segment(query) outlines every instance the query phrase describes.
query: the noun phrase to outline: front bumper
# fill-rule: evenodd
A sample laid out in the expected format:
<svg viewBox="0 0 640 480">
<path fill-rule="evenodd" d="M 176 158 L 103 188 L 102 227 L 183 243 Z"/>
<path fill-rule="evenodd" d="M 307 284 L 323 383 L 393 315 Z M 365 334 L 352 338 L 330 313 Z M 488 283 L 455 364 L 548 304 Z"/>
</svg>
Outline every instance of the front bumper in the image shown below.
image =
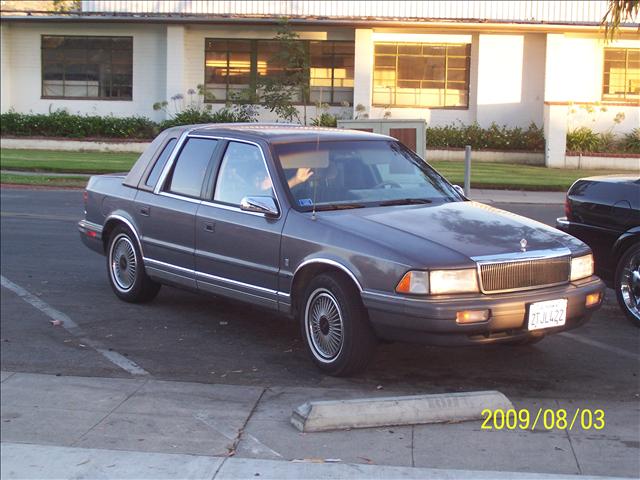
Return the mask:
<svg viewBox="0 0 640 480">
<path fill-rule="evenodd" d="M 102 239 L 102 232 L 103 228 L 101 225 L 85 220 L 81 220 L 78 224 L 78 228 L 81 240 L 88 248 L 104 255 L 104 247 Z"/>
<path fill-rule="evenodd" d="M 371 323 L 378 336 L 383 339 L 415 342 L 438 345 L 465 345 L 506 342 L 553 333 L 574 328 L 586 322 L 594 311 L 601 305 L 605 290 L 605 284 L 597 277 L 593 276 L 586 279 L 560 286 L 518 292 L 488 295 L 478 294 L 459 296 L 446 296 L 423 299 L 368 291 L 362 292 L 362 298 L 365 306 L 368 310 Z M 527 330 L 528 306 L 532 303 L 567 298 L 567 317 L 565 325 L 554 328 L 532 331 Z M 490 310 L 490 317 L 486 322 L 471 324 L 457 324 L 456 313 L 463 310 Z M 585 307 L 586 296 L 600 291 L 600 303 L 591 307 Z"/>
</svg>

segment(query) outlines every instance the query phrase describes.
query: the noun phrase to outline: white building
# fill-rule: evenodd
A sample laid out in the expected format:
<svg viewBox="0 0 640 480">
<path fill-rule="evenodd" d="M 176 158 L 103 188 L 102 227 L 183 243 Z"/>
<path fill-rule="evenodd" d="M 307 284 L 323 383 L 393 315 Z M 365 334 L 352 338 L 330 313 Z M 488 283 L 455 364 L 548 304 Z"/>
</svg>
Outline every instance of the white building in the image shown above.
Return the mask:
<svg viewBox="0 0 640 480">
<path fill-rule="evenodd" d="M 640 126 L 640 34 L 637 25 L 625 24 L 616 40 L 606 43 L 599 24 L 607 9 L 607 1 L 529 1 L 83 1 L 81 12 L 66 14 L 19 14 L 2 15 L 2 111 L 45 112 L 65 107 L 70 112 L 122 115 L 143 115 L 159 121 L 166 114 L 153 109 L 153 104 L 186 93 L 202 84 L 215 96 L 214 103 L 222 107 L 230 92 L 255 88 L 255 79 L 278 67 L 271 63 L 274 36 L 281 18 L 286 16 L 309 52 L 310 98 L 305 99 L 312 118 L 317 101 L 329 103 L 336 112 L 347 108 L 366 112 L 370 118 L 421 118 L 431 125 L 476 122 L 485 127 L 494 122 L 511 126 L 545 125 L 547 165 L 564 163 L 566 130 L 585 125 L 597 131 L 627 132 Z"/>
</svg>

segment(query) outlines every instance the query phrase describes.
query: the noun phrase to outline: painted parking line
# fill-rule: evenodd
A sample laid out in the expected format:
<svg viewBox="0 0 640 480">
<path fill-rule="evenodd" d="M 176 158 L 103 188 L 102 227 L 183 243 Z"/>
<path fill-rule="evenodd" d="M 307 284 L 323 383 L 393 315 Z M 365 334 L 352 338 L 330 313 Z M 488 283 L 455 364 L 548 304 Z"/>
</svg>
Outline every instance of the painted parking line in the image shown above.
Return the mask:
<svg viewBox="0 0 640 480">
<path fill-rule="evenodd" d="M 133 375 L 150 375 L 147 371 L 120 353 L 110 350 L 94 340 L 89 339 L 82 330 L 80 326 L 67 315 L 49 305 L 45 302 L 22 287 L 12 282 L 3 276 L 0 276 L 2 286 L 13 292 L 24 301 L 40 311 L 52 320 L 62 322 L 61 326 L 71 334 L 78 338 L 82 343 L 93 348 L 110 362 L 122 369 Z"/>
<path fill-rule="evenodd" d="M 580 335 L 566 332 L 564 332 L 559 334 L 559 335 L 587 345 L 599 348 L 621 356 L 637 360 L 640 359 L 640 354 L 631 352 L 599 341 L 590 339 Z"/>
</svg>

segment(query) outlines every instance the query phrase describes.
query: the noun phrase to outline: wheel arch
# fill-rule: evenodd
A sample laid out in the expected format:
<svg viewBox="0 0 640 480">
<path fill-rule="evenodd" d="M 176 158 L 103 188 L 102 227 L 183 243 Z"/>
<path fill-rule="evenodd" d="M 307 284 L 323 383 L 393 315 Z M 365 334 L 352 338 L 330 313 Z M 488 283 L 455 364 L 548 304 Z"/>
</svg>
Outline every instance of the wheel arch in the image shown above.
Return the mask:
<svg viewBox="0 0 640 480">
<path fill-rule="evenodd" d="M 113 213 L 108 216 L 104 224 L 102 235 L 103 246 L 105 253 L 106 253 L 111 232 L 119 225 L 122 225 L 128 228 L 132 233 L 142 257 L 144 257 L 144 254 L 139 234 L 134 222 L 126 214 L 120 213 Z"/>
<path fill-rule="evenodd" d="M 636 243 L 640 243 L 640 226 L 629 229 L 623 234 L 618 238 L 614 244 L 612 251 L 612 257 L 614 261 L 614 268 L 620 259 L 624 254 L 626 250 Z"/>
<path fill-rule="evenodd" d="M 362 285 L 351 269 L 339 262 L 331 259 L 321 258 L 315 258 L 304 261 L 299 265 L 294 274 L 291 285 L 291 306 L 292 312 L 295 316 L 306 287 L 311 279 L 318 275 L 325 273 L 334 273 L 339 275 L 348 280 L 360 294 L 363 290 Z"/>
</svg>

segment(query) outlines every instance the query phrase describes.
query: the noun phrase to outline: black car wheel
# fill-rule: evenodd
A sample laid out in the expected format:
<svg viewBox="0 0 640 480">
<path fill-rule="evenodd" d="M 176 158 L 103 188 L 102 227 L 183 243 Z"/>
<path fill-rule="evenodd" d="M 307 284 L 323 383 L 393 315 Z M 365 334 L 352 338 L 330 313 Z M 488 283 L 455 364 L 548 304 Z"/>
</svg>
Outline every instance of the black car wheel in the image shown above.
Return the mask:
<svg viewBox="0 0 640 480">
<path fill-rule="evenodd" d="M 344 376 L 354 374 L 364 370 L 372 358 L 376 348 L 377 340 L 368 320 L 367 312 L 360 300 L 359 294 L 352 284 L 341 275 L 329 273 L 317 276 L 308 285 L 298 311 L 302 335 L 313 361 L 323 371 L 334 376 Z"/>
<path fill-rule="evenodd" d="M 629 320 L 638 327 L 640 327 L 640 243 L 637 243 L 626 250 L 618 262 L 615 275 L 615 288 L 618 302 L 620 306 Z"/>
<path fill-rule="evenodd" d="M 137 245 L 135 238 L 129 229 L 123 226 L 117 226 L 110 235 L 107 252 L 107 265 L 109 282 L 115 294 L 121 299 L 128 302 L 139 303 L 150 301 L 157 295 L 161 285 L 149 278 L 145 272 L 141 254 Z"/>
</svg>

